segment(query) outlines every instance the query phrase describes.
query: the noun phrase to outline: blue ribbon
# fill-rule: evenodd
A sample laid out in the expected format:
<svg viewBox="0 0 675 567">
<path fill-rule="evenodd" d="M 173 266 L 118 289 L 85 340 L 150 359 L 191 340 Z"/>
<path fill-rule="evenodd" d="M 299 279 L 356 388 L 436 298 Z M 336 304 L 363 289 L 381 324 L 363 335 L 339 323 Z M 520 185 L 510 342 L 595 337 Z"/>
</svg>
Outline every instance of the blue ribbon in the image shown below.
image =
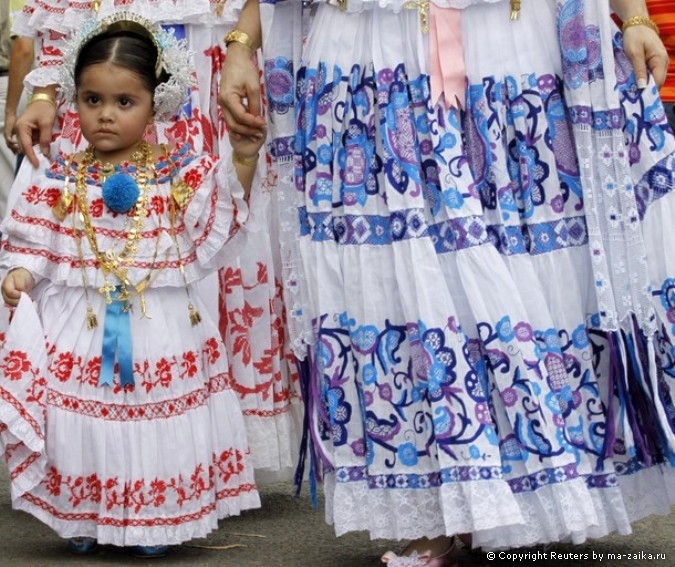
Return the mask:
<svg viewBox="0 0 675 567">
<path fill-rule="evenodd" d="M 129 312 L 125 309 L 126 301 L 114 301 L 106 306 L 103 337 L 101 368 L 98 386 L 112 386 L 115 362 L 117 357 L 119 368 L 120 382 L 122 386 L 134 386 L 132 348 L 130 321 Z M 116 286 L 116 293 L 121 293 L 121 286 Z"/>
</svg>

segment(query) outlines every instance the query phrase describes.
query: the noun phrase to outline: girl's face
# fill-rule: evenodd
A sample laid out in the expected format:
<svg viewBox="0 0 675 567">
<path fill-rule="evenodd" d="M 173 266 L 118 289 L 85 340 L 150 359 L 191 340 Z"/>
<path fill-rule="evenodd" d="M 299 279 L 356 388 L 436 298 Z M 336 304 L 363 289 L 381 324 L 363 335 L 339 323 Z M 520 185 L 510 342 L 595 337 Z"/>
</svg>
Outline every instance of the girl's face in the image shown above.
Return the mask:
<svg viewBox="0 0 675 567">
<path fill-rule="evenodd" d="M 152 94 L 137 74 L 123 67 L 108 62 L 91 65 L 82 71 L 77 91 L 77 105 L 83 137 L 95 147 L 95 157 L 100 160 L 114 164 L 130 160 L 133 153 L 142 139 L 147 125 L 153 121 L 153 105 Z"/>
</svg>

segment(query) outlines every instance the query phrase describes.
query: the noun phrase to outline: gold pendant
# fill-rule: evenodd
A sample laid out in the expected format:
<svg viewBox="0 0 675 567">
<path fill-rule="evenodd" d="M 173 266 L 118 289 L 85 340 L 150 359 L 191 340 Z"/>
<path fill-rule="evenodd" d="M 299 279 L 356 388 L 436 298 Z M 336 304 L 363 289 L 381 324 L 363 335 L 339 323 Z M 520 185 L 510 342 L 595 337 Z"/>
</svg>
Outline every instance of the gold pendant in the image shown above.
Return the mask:
<svg viewBox="0 0 675 567">
<path fill-rule="evenodd" d="M 53 213 L 57 219 L 61 222 L 63 222 L 68 213 L 73 201 L 73 195 L 65 189 L 62 193 L 58 203 L 52 208 Z"/>
<path fill-rule="evenodd" d="M 150 318 L 152 317 L 147 314 L 147 307 L 146 303 L 145 296 L 143 293 L 139 293 L 140 302 L 141 308 L 141 318 L 148 319 L 152 319 Z"/>
<path fill-rule="evenodd" d="M 98 289 L 99 293 L 105 296 L 105 301 L 109 306 L 112 302 L 112 293 L 116 290 L 115 286 L 107 282 L 103 282 L 105 284 Z"/>
<path fill-rule="evenodd" d="M 189 312 L 189 316 L 191 324 L 193 327 L 197 325 L 201 322 L 201 315 L 191 302 L 190 302 L 188 306 Z"/>
<path fill-rule="evenodd" d="M 420 25 L 421 31 L 426 34 L 429 30 L 429 0 L 410 0 L 403 5 L 405 9 L 416 9 L 419 11 Z"/>
<path fill-rule="evenodd" d="M 88 305 L 87 309 L 86 322 L 88 330 L 92 330 L 98 326 L 97 316 L 94 312 L 92 307 Z"/>
<path fill-rule="evenodd" d="M 513 21 L 517 20 L 520 18 L 521 6 L 521 0 L 510 0 L 510 6 L 511 10 L 510 19 Z"/>
<path fill-rule="evenodd" d="M 174 200 L 179 209 L 183 209 L 187 204 L 189 200 L 192 195 L 192 188 L 182 179 L 172 184 L 171 193 Z"/>
</svg>

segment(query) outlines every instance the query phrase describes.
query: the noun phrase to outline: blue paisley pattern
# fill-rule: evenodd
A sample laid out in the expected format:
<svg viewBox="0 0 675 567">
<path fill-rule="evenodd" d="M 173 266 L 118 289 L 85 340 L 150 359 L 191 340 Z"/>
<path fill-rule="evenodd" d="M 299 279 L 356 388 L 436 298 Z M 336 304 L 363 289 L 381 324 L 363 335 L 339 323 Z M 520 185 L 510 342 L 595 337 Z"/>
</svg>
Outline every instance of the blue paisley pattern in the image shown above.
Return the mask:
<svg viewBox="0 0 675 567">
<path fill-rule="evenodd" d="M 651 295 L 660 322 L 654 335 L 641 328 L 638 317 L 623 320 L 618 330 L 603 326 L 603 308 L 592 293 L 595 282 L 582 171 L 590 161 L 616 160 L 616 153 L 585 155 L 577 137 L 580 128 L 598 135 L 620 131 L 626 146 L 617 153 L 630 170 L 631 180 L 598 179 L 598 190 L 631 192 L 637 213 L 633 220 L 609 210 L 607 223 L 643 222 L 651 208 L 670 205 L 675 184 L 675 145 L 654 87 L 638 91 L 619 34 L 603 44 L 602 22 L 589 22 L 584 8 L 595 0 L 559 0 L 557 18 L 560 70 L 482 77 L 467 84 L 465 109 L 459 110 L 431 104 L 429 77 L 412 60 L 382 67 L 363 57 L 348 65 L 322 61 L 298 67 L 295 83 L 296 129 L 292 145 L 294 156 L 299 235 L 304 264 L 315 286 L 308 309 L 316 339 L 311 354 L 315 451 L 326 472 L 334 476 L 336 493 L 386 492 L 392 503 L 406 491 L 440 493 L 453 487 L 484 486 L 483 495 L 508 493 L 514 500 L 568 487 L 603 518 L 615 513 L 599 491 L 623 490 L 621 480 L 675 465 L 675 406 L 669 393 L 675 373 L 675 275 L 658 268 Z M 368 524 L 336 526 L 337 532 L 368 528 L 374 537 L 414 537 L 439 531 L 489 533 L 478 514 L 460 525 L 444 510 L 438 524 L 397 531 Z M 568 537 L 563 518 L 538 517 L 524 505 L 520 511 L 528 522 L 558 523 L 559 532 L 497 535 L 485 545 L 526 545 Z M 291 100 L 275 86 L 288 83 L 294 68 L 286 59 L 276 57 L 265 60 L 266 75 L 276 78 L 268 94 L 270 109 L 282 115 L 289 112 Z M 619 104 L 596 108 L 573 92 L 610 79 Z M 587 524 L 570 530 L 601 535 L 618 527 L 589 519 Z M 518 514 L 497 498 L 493 505 L 506 517 Z"/>
</svg>

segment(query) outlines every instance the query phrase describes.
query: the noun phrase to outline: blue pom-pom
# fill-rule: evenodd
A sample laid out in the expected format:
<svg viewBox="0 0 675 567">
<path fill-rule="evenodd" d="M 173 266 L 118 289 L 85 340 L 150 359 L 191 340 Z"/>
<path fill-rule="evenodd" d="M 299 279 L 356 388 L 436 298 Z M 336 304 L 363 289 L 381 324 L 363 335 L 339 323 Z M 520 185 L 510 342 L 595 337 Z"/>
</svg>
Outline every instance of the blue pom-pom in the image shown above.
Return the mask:
<svg viewBox="0 0 675 567">
<path fill-rule="evenodd" d="M 136 203 L 140 194 L 140 190 L 134 178 L 127 174 L 118 173 L 111 176 L 103 183 L 102 190 L 102 195 L 104 202 L 111 211 L 118 213 L 127 213 Z"/>
</svg>

